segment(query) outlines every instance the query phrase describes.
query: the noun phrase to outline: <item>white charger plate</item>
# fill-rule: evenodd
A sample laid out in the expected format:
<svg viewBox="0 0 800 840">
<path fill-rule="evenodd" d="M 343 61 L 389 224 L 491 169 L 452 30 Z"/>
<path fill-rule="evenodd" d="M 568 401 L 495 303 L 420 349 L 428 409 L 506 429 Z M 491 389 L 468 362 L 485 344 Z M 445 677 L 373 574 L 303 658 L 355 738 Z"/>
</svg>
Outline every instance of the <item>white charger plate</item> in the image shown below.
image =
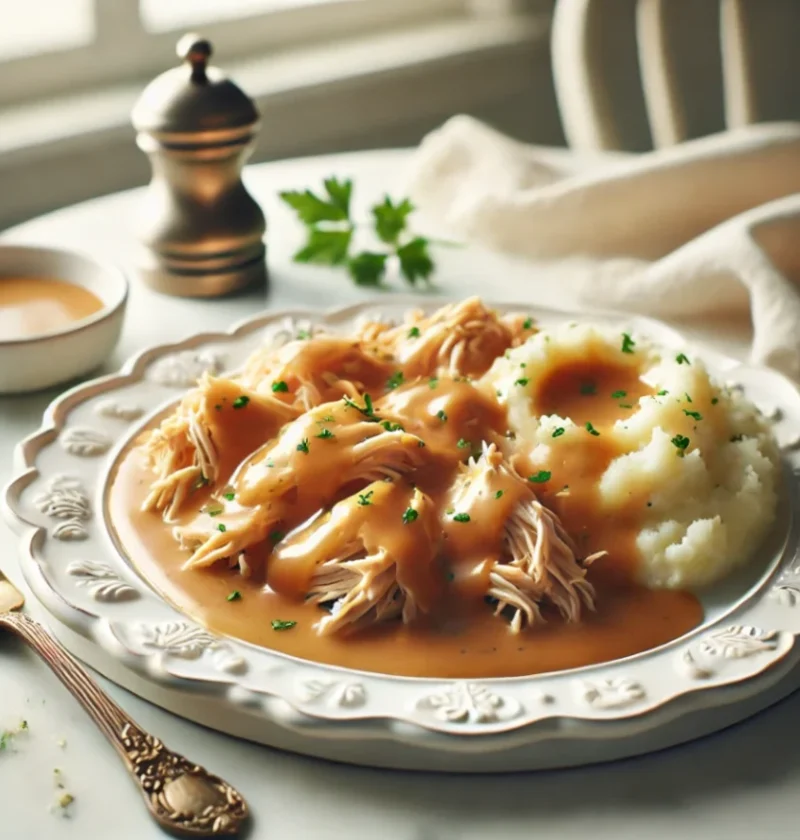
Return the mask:
<svg viewBox="0 0 800 840">
<path fill-rule="evenodd" d="M 203 370 L 234 371 L 261 342 L 285 342 L 298 330 L 317 324 L 335 333 L 367 315 L 398 319 L 407 308 L 434 309 L 436 300 L 399 297 L 322 314 L 304 310 L 261 315 L 220 334 L 200 334 L 184 341 L 147 350 L 129 361 L 120 373 L 80 385 L 50 404 L 40 430 L 22 442 L 16 452 L 16 475 L 4 493 L 6 517 L 20 536 L 22 574 L 50 615 L 50 630 L 73 652 L 115 682 L 170 711 L 232 735 L 325 758 L 383 767 L 468 772 L 551 768 L 602 761 L 667 747 L 722 728 L 769 706 L 800 685 L 800 529 L 796 514 L 800 460 L 800 395 L 792 383 L 774 371 L 749 367 L 705 349 L 700 353 L 718 379 L 741 387 L 772 421 L 784 455 L 785 478 L 778 524 L 754 566 L 702 598 L 706 616 L 703 625 L 680 639 L 647 652 L 610 663 L 539 676 L 463 681 L 403 678 L 344 669 L 302 660 L 211 633 L 164 602 L 115 546 L 107 526 L 106 499 L 110 469 L 121 450 L 150 419 L 189 388 Z M 530 312 L 543 326 L 583 318 L 645 335 L 662 344 L 686 350 L 688 344 L 672 329 L 651 319 L 612 313 L 577 315 L 516 304 L 496 307 Z"/>
</svg>

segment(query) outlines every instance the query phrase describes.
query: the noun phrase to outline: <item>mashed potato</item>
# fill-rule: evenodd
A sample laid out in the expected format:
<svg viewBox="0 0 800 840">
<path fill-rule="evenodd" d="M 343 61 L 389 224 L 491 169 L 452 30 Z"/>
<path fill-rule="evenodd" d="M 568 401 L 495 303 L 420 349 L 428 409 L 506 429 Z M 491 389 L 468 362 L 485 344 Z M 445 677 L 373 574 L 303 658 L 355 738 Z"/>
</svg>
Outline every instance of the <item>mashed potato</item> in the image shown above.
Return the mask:
<svg viewBox="0 0 800 840">
<path fill-rule="evenodd" d="M 646 339 L 591 325 L 566 325 L 537 334 L 496 362 L 485 377 L 508 408 L 510 425 L 520 443 L 530 444 L 530 462 L 554 477 L 573 451 L 585 460 L 595 447 L 602 467 L 593 478 L 596 504 L 603 516 L 630 520 L 634 505 L 640 582 L 654 588 L 690 588 L 716 582 L 751 557 L 775 518 L 779 467 L 778 449 L 763 417 L 743 396 L 715 385 L 699 358 L 652 345 Z M 549 397 L 542 396 L 543 383 L 571 367 L 588 363 L 613 370 L 635 384 L 636 388 L 595 394 L 590 383 L 585 393 L 598 398 L 584 403 L 564 397 L 564 413 L 545 409 L 572 385 L 554 386 Z M 603 408 L 595 423 L 582 416 L 583 405 Z"/>
</svg>

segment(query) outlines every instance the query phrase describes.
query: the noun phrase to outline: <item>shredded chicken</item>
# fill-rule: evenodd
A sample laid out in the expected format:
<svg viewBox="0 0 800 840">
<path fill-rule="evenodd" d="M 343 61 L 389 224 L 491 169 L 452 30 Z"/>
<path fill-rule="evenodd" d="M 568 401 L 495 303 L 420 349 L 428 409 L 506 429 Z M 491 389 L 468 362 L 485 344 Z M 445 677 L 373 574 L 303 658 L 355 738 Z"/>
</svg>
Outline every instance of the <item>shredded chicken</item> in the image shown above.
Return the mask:
<svg viewBox="0 0 800 840">
<path fill-rule="evenodd" d="M 408 376 L 428 376 L 440 372 L 456 376 L 479 376 L 486 372 L 496 357 L 510 347 L 519 331 L 512 320 L 507 323 L 492 310 L 486 308 L 478 298 L 471 298 L 459 303 L 447 305 L 427 317 L 420 312 L 413 313 L 406 322 L 396 327 L 386 329 L 384 325 L 368 324 L 361 328 L 360 338 L 366 343 L 371 343 L 385 353 L 393 354 L 404 367 Z"/>
<path fill-rule="evenodd" d="M 366 483 L 387 478 L 397 478 L 418 466 L 424 458 L 423 444 L 418 437 L 399 430 L 389 431 L 365 408 L 370 402 L 342 401 L 324 404 L 303 414 L 284 428 L 277 440 L 261 448 L 243 463 L 231 479 L 236 502 L 224 504 L 222 512 L 211 521 L 201 515 L 191 526 L 176 529 L 176 536 L 184 546 L 195 550 L 184 567 L 206 566 L 236 554 L 265 539 L 278 522 L 299 523 L 333 500 L 341 488 L 353 482 Z"/>
<path fill-rule="evenodd" d="M 495 445 L 485 447 L 479 459 L 471 459 L 457 481 L 451 504 L 454 510 L 480 516 L 480 506 L 486 499 L 495 498 L 498 490 L 508 507 L 503 526 L 503 554 L 491 569 L 488 596 L 496 602 L 496 615 L 511 610 L 511 628 L 513 633 L 542 620 L 541 605 L 548 603 L 556 607 L 567 621 L 579 621 L 582 607 L 594 608 L 594 589 L 586 578 L 585 565 L 597 558 L 597 554 L 585 559 L 582 566 L 576 558 L 576 549 L 556 515 L 538 501 L 528 484 L 513 472 Z"/>
<path fill-rule="evenodd" d="M 254 415 L 258 426 L 255 430 L 262 443 L 283 423 L 297 416 L 297 410 L 270 395 L 258 395 L 247 390 L 237 381 L 204 374 L 197 385 L 181 402 L 177 409 L 149 434 L 143 445 L 143 451 L 156 477 L 142 509 L 162 512 L 166 521 L 173 521 L 194 489 L 217 481 L 221 456 L 215 438 L 227 438 L 225 426 L 235 420 L 237 427 L 242 424 L 233 403 L 238 399 L 245 399 L 251 427 Z"/>
<path fill-rule="evenodd" d="M 332 634 L 399 617 L 406 623 L 429 611 L 441 589 L 441 574 L 434 562 L 439 543 L 437 514 L 435 504 L 420 491 L 394 482 L 381 481 L 372 483 L 363 491 L 339 502 L 325 517 L 321 517 L 297 533 L 278 553 L 276 562 L 296 562 L 306 568 L 314 566 L 306 598 L 312 603 L 331 604 L 331 611 L 315 625 L 321 635 Z"/>
</svg>

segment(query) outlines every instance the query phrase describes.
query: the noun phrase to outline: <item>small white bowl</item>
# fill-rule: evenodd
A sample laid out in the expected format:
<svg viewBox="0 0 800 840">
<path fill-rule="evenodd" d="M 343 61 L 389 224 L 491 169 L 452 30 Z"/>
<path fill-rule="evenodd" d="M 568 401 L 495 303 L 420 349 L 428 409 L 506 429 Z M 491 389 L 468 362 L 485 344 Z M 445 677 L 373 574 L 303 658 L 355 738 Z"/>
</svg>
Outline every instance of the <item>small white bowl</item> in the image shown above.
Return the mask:
<svg viewBox="0 0 800 840">
<path fill-rule="evenodd" d="M 7 277 L 34 277 L 58 279 L 87 289 L 99 298 L 103 305 L 101 310 L 60 330 L 20 339 L 6 340 L 0 335 L 0 393 L 10 394 L 34 391 L 72 380 L 100 366 L 113 350 L 120 336 L 128 292 L 128 283 L 122 271 L 117 267 L 75 252 L 39 247 L 0 244 L 0 283 Z"/>
</svg>

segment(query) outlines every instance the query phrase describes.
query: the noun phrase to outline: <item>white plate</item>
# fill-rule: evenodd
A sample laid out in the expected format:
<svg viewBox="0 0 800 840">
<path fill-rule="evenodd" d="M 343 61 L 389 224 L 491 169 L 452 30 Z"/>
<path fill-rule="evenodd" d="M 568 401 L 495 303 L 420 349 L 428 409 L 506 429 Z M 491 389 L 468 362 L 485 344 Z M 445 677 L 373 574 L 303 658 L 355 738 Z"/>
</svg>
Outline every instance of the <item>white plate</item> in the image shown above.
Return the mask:
<svg viewBox="0 0 800 840">
<path fill-rule="evenodd" d="M 773 371 L 748 367 L 710 352 L 701 353 L 720 380 L 738 383 L 772 420 L 784 453 L 786 479 L 779 524 L 755 571 L 745 572 L 704 599 L 707 619 L 699 629 L 661 648 L 611 663 L 548 675 L 468 681 L 399 678 L 324 666 L 213 635 L 172 608 L 143 581 L 114 547 L 106 525 L 104 503 L 109 469 L 121 448 L 148 419 L 188 388 L 203 370 L 234 370 L 263 340 L 282 341 L 312 321 L 332 330 L 345 328 L 365 313 L 397 318 L 410 306 L 432 309 L 431 299 L 387 299 L 377 304 L 356 306 L 323 315 L 307 311 L 260 315 L 223 334 L 208 334 L 142 352 L 116 375 L 86 383 L 64 394 L 46 411 L 42 428 L 17 449 L 17 475 L 5 492 L 6 513 L 21 537 L 22 569 L 28 583 L 52 616 L 51 630 L 74 652 L 111 679 L 171 711 L 233 735 L 300 752 L 355 763 L 426 770 L 489 771 L 544 768 L 594 762 L 658 749 L 722 728 L 769 705 L 800 685 L 800 647 L 794 644 L 800 629 L 800 533 L 795 515 L 800 455 L 794 448 L 800 428 L 800 395 L 791 383 Z M 658 322 L 627 315 L 593 314 L 590 318 L 647 335 L 668 346 L 686 348 L 679 334 Z M 528 311 L 545 325 L 578 317 L 520 305 L 498 307 Z"/>
</svg>

